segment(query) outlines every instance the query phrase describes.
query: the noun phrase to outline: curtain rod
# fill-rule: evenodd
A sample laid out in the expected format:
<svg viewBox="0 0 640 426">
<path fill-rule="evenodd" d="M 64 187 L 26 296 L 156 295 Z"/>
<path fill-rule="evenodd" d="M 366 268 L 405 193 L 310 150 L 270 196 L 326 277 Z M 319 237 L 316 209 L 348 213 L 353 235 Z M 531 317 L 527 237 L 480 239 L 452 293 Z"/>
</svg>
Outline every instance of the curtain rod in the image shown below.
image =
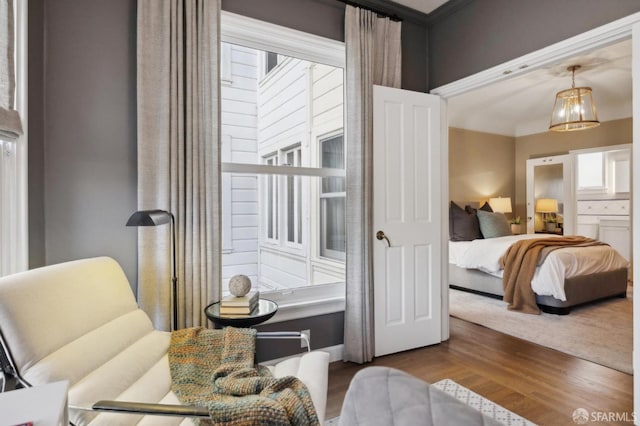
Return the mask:
<svg viewBox="0 0 640 426">
<path fill-rule="evenodd" d="M 382 16 L 387 17 L 393 21 L 400 22 L 404 20 L 396 14 L 392 15 L 386 12 L 381 11 L 381 10 L 359 4 L 353 1 L 345 0 L 337 0 L 340 2 L 356 7 L 368 10 Z"/>
</svg>

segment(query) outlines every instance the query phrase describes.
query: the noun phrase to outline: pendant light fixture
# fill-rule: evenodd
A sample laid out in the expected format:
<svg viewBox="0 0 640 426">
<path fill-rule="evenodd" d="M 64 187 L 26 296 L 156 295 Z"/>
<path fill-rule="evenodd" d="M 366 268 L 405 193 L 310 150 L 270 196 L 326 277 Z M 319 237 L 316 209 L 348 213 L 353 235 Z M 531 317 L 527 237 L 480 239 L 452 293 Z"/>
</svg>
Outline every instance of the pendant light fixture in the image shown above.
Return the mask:
<svg viewBox="0 0 640 426">
<path fill-rule="evenodd" d="M 557 92 L 551 119 L 549 130 L 558 132 L 583 130 L 595 127 L 601 125 L 597 118 L 596 108 L 592 96 L 592 89 L 589 87 L 575 87 L 575 71 L 582 67 L 579 65 L 574 65 L 567 68 L 567 70 L 572 72 L 572 88 Z"/>
</svg>

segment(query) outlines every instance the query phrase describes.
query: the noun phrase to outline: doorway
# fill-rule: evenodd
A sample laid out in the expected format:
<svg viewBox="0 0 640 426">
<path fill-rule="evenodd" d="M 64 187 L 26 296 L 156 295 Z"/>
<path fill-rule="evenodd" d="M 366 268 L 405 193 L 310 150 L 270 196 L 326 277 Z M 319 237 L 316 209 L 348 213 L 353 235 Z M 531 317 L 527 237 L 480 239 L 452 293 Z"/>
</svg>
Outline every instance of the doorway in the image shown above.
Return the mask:
<svg viewBox="0 0 640 426">
<path fill-rule="evenodd" d="M 590 52 L 596 49 L 622 41 L 631 37 L 632 51 L 640 51 L 640 14 L 634 14 L 623 19 L 595 29 L 532 53 L 447 85 L 435 89 L 430 92 L 439 95 L 449 102 L 456 96 L 484 88 L 493 83 L 503 81 L 549 65 L 563 59 Z M 640 198 L 637 193 L 633 198 L 632 219 L 633 231 L 633 259 L 636 263 L 640 258 L 640 240 L 638 233 L 638 225 L 640 225 Z M 632 58 L 632 70 L 633 80 L 632 87 L 635 115 L 640 114 L 640 57 L 635 54 Z M 634 315 L 635 354 L 640 354 L 640 315 Z M 634 380 L 634 405 L 636 409 L 640 408 L 640 375 L 635 375 Z M 633 122 L 633 144 L 640 144 L 640 121 L 636 118 Z M 633 188 L 640 188 L 640 175 L 634 174 L 633 178 Z M 632 161 L 640 163 L 640 149 L 634 149 Z M 639 312 L 640 303 L 634 299 L 634 312 Z M 443 307 L 443 316 L 448 314 L 447 306 Z M 517 206 L 517 211 L 521 211 L 525 206 Z M 448 287 L 448 279 L 442 285 Z M 448 299 L 442 302 L 447 305 Z M 634 359 L 636 365 L 639 359 Z"/>
</svg>

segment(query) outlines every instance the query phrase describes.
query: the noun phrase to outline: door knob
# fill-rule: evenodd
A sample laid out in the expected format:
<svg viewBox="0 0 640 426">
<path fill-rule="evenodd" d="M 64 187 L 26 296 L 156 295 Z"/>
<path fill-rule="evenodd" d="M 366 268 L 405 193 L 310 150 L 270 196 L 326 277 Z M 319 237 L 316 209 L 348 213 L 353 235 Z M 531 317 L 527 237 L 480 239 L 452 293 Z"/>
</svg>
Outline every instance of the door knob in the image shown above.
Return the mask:
<svg viewBox="0 0 640 426">
<path fill-rule="evenodd" d="M 381 231 L 377 231 L 376 236 L 377 239 L 380 240 L 386 240 L 388 247 L 391 247 L 390 241 L 384 233 L 384 232 L 380 230 Z"/>
</svg>

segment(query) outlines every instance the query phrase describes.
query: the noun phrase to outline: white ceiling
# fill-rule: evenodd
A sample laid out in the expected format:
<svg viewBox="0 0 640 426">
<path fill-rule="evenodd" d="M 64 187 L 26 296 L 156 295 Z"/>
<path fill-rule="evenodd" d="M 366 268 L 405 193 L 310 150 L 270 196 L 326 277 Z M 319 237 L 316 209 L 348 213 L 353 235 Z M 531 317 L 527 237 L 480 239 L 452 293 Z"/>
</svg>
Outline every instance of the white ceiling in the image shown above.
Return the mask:
<svg viewBox="0 0 640 426">
<path fill-rule="evenodd" d="M 443 4 L 447 2 L 447 0 L 393 0 L 393 2 L 398 3 L 413 9 L 417 10 L 426 14 L 431 12 Z"/>
<path fill-rule="evenodd" d="M 554 65 L 538 69 L 449 99 L 448 106 L 449 126 L 454 127 L 510 136 L 520 136 L 548 131 L 550 117 L 557 92 L 571 87 L 571 73 L 566 70 L 568 66 L 576 64 L 583 67 L 576 71 L 576 87 L 587 86 L 592 88 L 598 116 L 601 122 L 632 116 L 631 95 L 631 40 L 625 41 L 566 60 Z"/>
</svg>

